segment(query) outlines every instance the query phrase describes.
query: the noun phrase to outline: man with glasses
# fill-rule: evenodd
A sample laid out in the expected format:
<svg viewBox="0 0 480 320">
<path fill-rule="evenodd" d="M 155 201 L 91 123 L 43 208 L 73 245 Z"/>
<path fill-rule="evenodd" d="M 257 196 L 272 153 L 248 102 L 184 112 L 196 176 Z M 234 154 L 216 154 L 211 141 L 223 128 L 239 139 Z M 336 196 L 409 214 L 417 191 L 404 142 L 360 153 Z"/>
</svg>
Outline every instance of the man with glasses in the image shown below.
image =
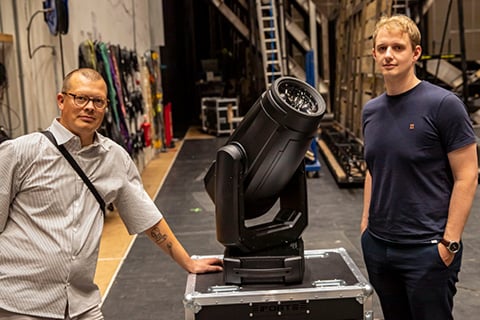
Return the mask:
<svg viewBox="0 0 480 320">
<path fill-rule="evenodd" d="M 0 144 L 0 173 L 2 180 L 0 187 L 0 319 L 21 320 L 42 319 L 103 320 L 100 308 L 101 297 L 98 288 L 93 282 L 104 220 L 100 206 L 88 188 L 57 148 L 46 136 L 40 133 L 32 133 Z M 106 83 L 97 71 L 90 69 L 79 69 L 71 72 L 65 77 L 61 93 L 57 94 L 57 104 L 61 112 L 60 118 L 54 120 L 48 129 L 53 135 L 57 143 L 64 146 L 87 175 L 106 203 L 114 203 L 130 234 L 144 233 L 186 271 L 196 273 L 222 271 L 221 260 L 213 258 L 192 259 L 176 238 L 160 212 L 143 188 L 140 176 L 128 153 L 120 146 L 96 131 L 101 124 L 108 104 Z"/>
</svg>

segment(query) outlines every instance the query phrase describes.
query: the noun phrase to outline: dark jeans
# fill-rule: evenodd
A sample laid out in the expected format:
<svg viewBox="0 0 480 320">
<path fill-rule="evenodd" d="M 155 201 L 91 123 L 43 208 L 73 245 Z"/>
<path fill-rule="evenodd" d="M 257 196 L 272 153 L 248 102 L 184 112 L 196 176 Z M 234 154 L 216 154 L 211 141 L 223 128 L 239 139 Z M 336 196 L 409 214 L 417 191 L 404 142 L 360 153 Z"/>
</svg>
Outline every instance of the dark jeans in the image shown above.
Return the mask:
<svg viewBox="0 0 480 320">
<path fill-rule="evenodd" d="M 398 245 L 389 243 L 376 238 L 367 231 L 362 234 L 362 246 L 364 258 L 370 282 L 378 294 L 385 320 L 452 320 L 453 298 L 456 292 L 455 284 L 458 280 L 458 274 L 460 270 L 463 248 L 455 254 L 453 262 L 447 267 L 442 260 L 438 252 L 437 244 L 407 245 Z"/>
</svg>

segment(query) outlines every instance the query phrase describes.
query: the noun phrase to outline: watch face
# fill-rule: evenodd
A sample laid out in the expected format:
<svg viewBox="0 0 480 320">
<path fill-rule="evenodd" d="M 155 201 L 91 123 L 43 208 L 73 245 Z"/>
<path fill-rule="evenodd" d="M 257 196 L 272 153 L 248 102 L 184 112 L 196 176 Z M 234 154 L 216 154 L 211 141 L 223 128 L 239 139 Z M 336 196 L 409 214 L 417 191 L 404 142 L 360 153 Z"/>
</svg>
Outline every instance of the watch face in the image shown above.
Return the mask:
<svg viewBox="0 0 480 320">
<path fill-rule="evenodd" d="M 460 248 L 460 244 L 457 242 L 450 242 L 448 249 L 452 252 L 456 253 L 457 252 L 458 252 Z"/>
</svg>

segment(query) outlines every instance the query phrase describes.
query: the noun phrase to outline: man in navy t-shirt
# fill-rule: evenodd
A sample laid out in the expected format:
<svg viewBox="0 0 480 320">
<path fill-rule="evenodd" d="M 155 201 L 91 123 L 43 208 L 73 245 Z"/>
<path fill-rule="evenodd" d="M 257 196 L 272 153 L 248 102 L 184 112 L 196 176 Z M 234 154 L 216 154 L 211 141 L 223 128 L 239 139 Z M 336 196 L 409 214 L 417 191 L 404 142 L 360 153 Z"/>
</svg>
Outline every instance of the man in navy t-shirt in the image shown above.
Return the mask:
<svg viewBox="0 0 480 320">
<path fill-rule="evenodd" d="M 382 18 L 377 24 L 373 37 L 373 56 L 384 77 L 386 92 L 365 104 L 362 115 L 365 154 L 368 170 L 365 181 L 363 214 L 361 225 L 363 253 L 370 281 L 378 294 L 386 320 L 397 319 L 452 319 L 453 299 L 460 269 L 462 253 L 461 236 L 471 208 L 476 189 L 478 172 L 476 138 L 464 104 L 452 92 L 418 79 L 414 73 L 415 64 L 421 55 L 420 33 L 414 22 L 405 15 Z"/>
</svg>

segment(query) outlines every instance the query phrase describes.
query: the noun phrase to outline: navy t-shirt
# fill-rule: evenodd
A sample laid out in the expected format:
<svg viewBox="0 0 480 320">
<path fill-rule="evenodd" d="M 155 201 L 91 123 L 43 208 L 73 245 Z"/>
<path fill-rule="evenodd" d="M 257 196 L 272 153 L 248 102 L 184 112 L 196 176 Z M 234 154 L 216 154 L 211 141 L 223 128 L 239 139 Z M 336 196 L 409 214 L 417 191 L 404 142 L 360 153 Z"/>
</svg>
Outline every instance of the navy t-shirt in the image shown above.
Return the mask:
<svg viewBox="0 0 480 320">
<path fill-rule="evenodd" d="M 389 241 L 404 243 L 418 243 L 441 239 L 446 223 L 451 192 L 453 185 L 453 178 L 446 153 L 476 142 L 475 135 L 463 102 L 451 92 L 422 80 L 416 87 L 400 95 L 390 96 L 383 94 L 373 99 L 366 104 L 362 112 L 363 130 L 366 162 L 372 177 L 372 189 L 368 229 L 376 236 Z"/>
</svg>

